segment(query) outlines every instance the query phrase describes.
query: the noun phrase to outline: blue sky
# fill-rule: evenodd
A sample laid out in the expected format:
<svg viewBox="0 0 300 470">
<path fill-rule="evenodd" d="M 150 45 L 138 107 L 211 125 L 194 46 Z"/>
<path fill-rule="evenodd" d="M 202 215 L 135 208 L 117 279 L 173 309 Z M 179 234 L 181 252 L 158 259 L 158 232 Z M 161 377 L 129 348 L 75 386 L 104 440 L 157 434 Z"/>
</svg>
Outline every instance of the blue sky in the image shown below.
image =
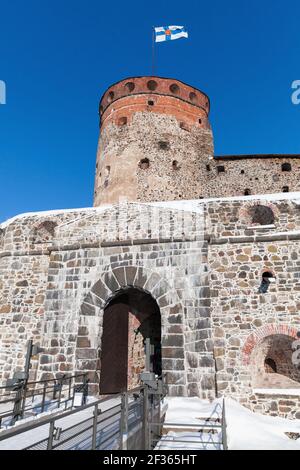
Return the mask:
<svg viewBox="0 0 300 470">
<path fill-rule="evenodd" d="M 300 78 L 300 2 L 295 0 L 217 0 L 209 2 L 198 0 L 135 0 L 123 1 L 85 0 L 13 0 L 0 3 L 0 79 L 7 83 L 7 105 L 0 105 L 0 220 L 29 211 L 92 206 L 95 160 L 98 136 L 98 102 L 105 89 L 112 83 L 128 76 L 151 74 L 151 27 L 173 24 L 184 25 L 189 32 L 190 38 L 156 44 L 157 75 L 177 78 L 203 90 L 211 99 L 211 122 L 214 133 L 216 155 L 248 153 L 300 153 L 300 106 L 291 105 L 291 82 Z"/>
</svg>

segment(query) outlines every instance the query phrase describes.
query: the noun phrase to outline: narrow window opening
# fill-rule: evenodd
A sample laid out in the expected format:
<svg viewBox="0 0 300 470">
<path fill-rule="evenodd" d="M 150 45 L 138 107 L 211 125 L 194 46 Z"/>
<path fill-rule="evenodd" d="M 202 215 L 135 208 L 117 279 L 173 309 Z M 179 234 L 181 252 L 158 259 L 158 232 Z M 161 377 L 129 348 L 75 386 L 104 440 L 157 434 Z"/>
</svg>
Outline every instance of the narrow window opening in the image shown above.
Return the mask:
<svg viewBox="0 0 300 470">
<path fill-rule="evenodd" d="M 283 163 L 281 166 L 282 171 L 291 171 L 291 164 L 289 163 Z"/>
<path fill-rule="evenodd" d="M 172 169 L 174 170 L 178 170 L 180 167 L 177 160 L 173 160 L 172 165 Z"/>
<path fill-rule="evenodd" d="M 149 80 L 147 83 L 147 87 L 150 91 L 154 91 L 157 87 L 158 86 L 157 82 L 153 80 Z"/>
<path fill-rule="evenodd" d="M 225 172 L 225 167 L 223 165 L 219 165 L 218 167 L 217 165 L 217 170 L 218 174 L 221 173 Z"/>
<path fill-rule="evenodd" d="M 248 188 L 244 190 L 244 194 L 245 196 L 250 195 L 251 195 L 251 193 L 250 188 L 249 190 Z"/>
<path fill-rule="evenodd" d="M 125 84 L 125 88 L 128 92 L 132 92 L 134 90 L 135 86 L 136 85 L 132 82 L 128 82 Z"/>
<path fill-rule="evenodd" d="M 171 84 L 169 88 L 172 93 L 174 94 L 178 94 L 180 90 L 179 86 L 176 84 Z"/>
<path fill-rule="evenodd" d="M 108 102 L 111 102 L 114 98 L 114 93 L 112 90 L 110 93 L 109 91 L 108 98 Z"/>
<path fill-rule="evenodd" d="M 289 192 L 289 187 L 287 186 L 283 186 L 282 191 L 283 192 Z"/>
<path fill-rule="evenodd" d="M 127 117 L 120 117 L 118 121 L 118 125 L 120 126 L 123 126 L 127 124 Z"/>
<path fill-rule="evenodd" d="M 141 169 L 145 169 L 149 168 L 150 164 L 149 160 L 150 159 L 146 158 L 141 160 L 140 159 L 139 166 Z"/>
<path fill-rule="evenodd" d="M 270 283 L 275 282 L 275 279 L 272 273 L 268 271 L 267 271 L 262 274 L 262 278 L 260 286 L 258 291 L 260 292 L 258 293 L 265 293 L 268 291 L 270 284 Z"/>
<path fill-rule="evenodd" d="M 163 150 L 168 150 L 170 148 L 169 143 L 170 142 L 164 141 L 159 141 L 158 144 L 160 149 Z"/>
<path fill-rule="evenodd" d="M 105 168 L 104 175 L 105 176 L 104 185 L 105 189 L 108 185 L 108 183 L 110 172 L 111 167 L 110 166 L 106 166 Z"/>
<path fill-rule="evenodd" d="M 149 106 L 154 106 L 154 101 L 153 100 L 149 100 L 148 103 Z"/>
<path fill-rule="evenodd" d="M 180 122 L 180 128 L 186 131 L 190 132 L 190 128 L 189 125 L 184 122 Z"/>
</svg>

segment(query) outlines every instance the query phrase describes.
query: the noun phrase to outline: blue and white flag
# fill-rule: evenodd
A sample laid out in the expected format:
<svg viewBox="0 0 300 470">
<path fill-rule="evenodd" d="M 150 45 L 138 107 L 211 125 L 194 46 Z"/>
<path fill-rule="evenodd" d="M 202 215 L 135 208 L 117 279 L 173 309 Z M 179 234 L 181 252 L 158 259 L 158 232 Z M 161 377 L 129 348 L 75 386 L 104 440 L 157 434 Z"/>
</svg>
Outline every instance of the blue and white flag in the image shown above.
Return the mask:
<svg viewBox="0 0 300 470">
<path fill-rule="evenodd" d="M 184 37 L 184 38 L 188 38 L 188 34 L 184 26 L 176 26 L 172 26 L 154 27 L 155 33 L 155 42 L 159 42 L 178 39 Z"/>
</svg>

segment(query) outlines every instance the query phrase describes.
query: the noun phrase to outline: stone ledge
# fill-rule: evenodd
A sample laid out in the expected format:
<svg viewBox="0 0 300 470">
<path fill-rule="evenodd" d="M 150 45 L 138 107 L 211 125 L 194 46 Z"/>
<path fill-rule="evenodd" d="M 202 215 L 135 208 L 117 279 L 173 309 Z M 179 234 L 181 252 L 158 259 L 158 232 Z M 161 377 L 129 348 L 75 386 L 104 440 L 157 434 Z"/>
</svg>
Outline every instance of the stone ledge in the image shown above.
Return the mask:
<svg viewBox="0 0 300 470">
<path fill-rule="evenodd" d="M 286 232 L 288 233 L 278 233 L 266 235 L 244 236 L 229 237 L 211 238 L 209 242 L 212 245 L 225 244 L 229 243 L 233 244 L 240 243 L 245 243 L 268 242 L 285 241 L 296 240 L 300 240 L 300 233 L 292 233 Z"/>
<path fill-rule="evenodd" d="M 300 388 L 298 389 L 285 389 L 259 388 L 255 388 L 254 390 L 253 388 L 253 393 L 260 396 L 266 396 L 264 395 L 273 396 L 299 396 L 300 398 Z"/>
<path fill-rule="evenodd" d="M 83 249 L 96 248 L 100 248 L 122 246 L 130 246 L 148 244 L 152 244 L 154 245 L 166 243 L 177 243 L 198 242 L 200 241 L 204 243 L 207 239 L 206 237 L 180 238 L 172 237 L 168 238 L 142 239 L 130 239 L 115 241 L 89 242 L 91 243 L 76 243 L 76 244 L 57 246 L 59 245 L 53 245 L 43 250 L 10 251 L 6 251 L 0 252 L 0 258 L 12 256 L 34 256 L 45 255 L 49 256 L 51 252 L 60 251 L 67 251 Z"/>
</svg>

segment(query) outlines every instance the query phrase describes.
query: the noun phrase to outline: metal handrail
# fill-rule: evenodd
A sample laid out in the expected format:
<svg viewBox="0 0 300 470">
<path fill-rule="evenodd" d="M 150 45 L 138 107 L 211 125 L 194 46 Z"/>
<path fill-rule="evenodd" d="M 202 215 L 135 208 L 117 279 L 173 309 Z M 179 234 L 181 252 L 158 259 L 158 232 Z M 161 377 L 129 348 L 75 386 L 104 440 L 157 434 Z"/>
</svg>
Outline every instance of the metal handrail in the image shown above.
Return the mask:
<svg viewBox="0 0 300 470">
<path fill-rule="evenodd" d="M 190 424 L 178 423 L 169 423 L 164 422 L 163 425 L 163 426 L 175 428 L 179 427 L 192 428 L 201 428 L 199 429 L 206 428 L 213 429 L 217 428 L 222 429 L 222 425 L 221 424 L 217 425 L 201 424 L 194 424 L 188 423 Z M 151 422 L 152 425 L 161 425 L 161 423 L 157 422 Z"/>
<path fill-rule="evenodd" d="M 108 395 L 75 409 L 55 413 L 50 416 L 45 416 L 27 423 L 20 424 L 16 427 L 0 432 L 0 442 L 41 427 L 46 437 L 38 442 L 34 441 L 35 435 L 31 437 L 32 443 L 24 449 L 45 449 L 49 450 L 61 448 L 84 448 L 95 449 L 106 447 L 108 442 L 116 448 L 123 449 L 130 445 L 130 441 L 134 436 L 138 436 L 139 444 L 144 448 L 140 438 L 145 435 L 141 428 L 148 428 L 148 424 L 151 420 L 150 415 L 154 418 L 160 409 L 159 404 L 163 394 L 159 397 L 153 389 L 153 396 L 147 392 L 148 387 L 144 384 L 126 392 Z M 78 415 L 76 424 L 72 423 L 69 427 L 64 428 L 64 418 Z M 77 414 L 89 409 L 93 410 L 88 418 Z M 102 407 L 112 399 L 117 399 L 119 403 Z M 145 416 L 145 410 L 151 413 Z M 144 419 L 148 416 L 147 423 Z M 44 428 L 49 425 L 48 430 Z M 138 393 L 137 397 L 132 396 Z"/>
<path fill-rule="evenodd" d="M 214 430 L 220 430 L 221 437 L 222 437 L 221 441 L 216 441 L 212 439 L 209 441 L 204 441 L 200 438 L 199 441 L 183 440 L 183 439 L 165 436 L 162 442 L 167 442 L 180 443 L 184 442 L 186 444 L 192 443 L 203 444 L 214 444 L 222 446 L 224 450 L 228 450 L 227 438 L 227 434 L 226 430 L 227 426 L 226 422 L 225 405 L 225 400 L 223 396 L 221 422 L 218 424 L 208 424 L 208 422 L 200 423 L 180 423 L 164 422 L 162 427 L 177 428 L 184 428 L 185 430 L 196 429 L 203 430 L 203 434 L 209 434 L 204 430 L 209 429 L 213 430 L 212 436 L 217 434 Z M 150 447 L 155 447 L 155 443 L 159 442 L 162 436 L 160 429 L 159 436 L 157 439 L 152 436 L 152 426 L 161 426 L 162 423 L 152 421 L 148 423 L 151 437 L 150 442 Z M 208 421 L 210 418 L 203 417 L 202 420 Z M 218 420 L 221 418 L 217 418 Z"/>
<path fill-rule="evenodd" d="M 14 436 L 24 432 L 26 432 L 41 426 L 66 417 L 84 410 L 93 407 L 97 404 L 102 403 L 110 398 L 104 398 L 106 399 L 96 401 L 86 405 L 84 405 L 78 409 L 61 412 L 58 411 L 56 415 L 51 417 L 47 416 L 43 417 L 31 423 L 27 423 L 21 424 L 15 429 L 8 429 L 0 431 L 0 441 Z"/>
<path fill-rule="evenodd" d="M 34 381 L 29 381 L 27 382 L 27 386 L 29 386 L 35 384 L 47 383 L 52 382 L 67 381 L 71 379 L 76 378 L 82 377 L 86 375 L 86 373 L 79 373 L 81 374 L 77 374 L 69 376 L 66 375 L 58 378 L 49 379 L 45 379 Z M 2 389 L 6 390 L 12 388 L 12 389 L 16 387 L 16 385 L 2 385 L 0 386 L 0 390 Z"/>
<path fill-rule="evenodd" d="M 0 394 L 0 405 L 11 403 L 11 409 L 0 414 L 0 428 L 4 419 L 11 417 L 11 424 L 13 424 L 19 419 L 24 418 L 24 414 L 34 410 L 40 406 L 43 413 L 46 402 L 46 396 L 53 395 L 51 399 L 51 405 L 57 404 L 58 408 L 64 405 L 66 410 L 69 400 L 72 407 L 76 388 L 82 386 L 84 394 L 84 398 L 87 394 L 87 388 L 89 380 L 87 378 L 87 372 L 71 375 L 64 375 L 59 378 L 28 382 L 25 380 L 20 380 L 12 385 L 1 386 L 0 391 L 11 389 L 3 395 Z M 41 397 L 41 403 L 37 403 L 30 405 L 26 400 L 33 400 L 37 397 Z M 1 400 L 1 397 L 5 397 L 5 400 Z M 41 387 L 36 387 L 36 385 L 41 385 Z M 10 399 L 6 398 L 10 396 Z"/>
</svg>

